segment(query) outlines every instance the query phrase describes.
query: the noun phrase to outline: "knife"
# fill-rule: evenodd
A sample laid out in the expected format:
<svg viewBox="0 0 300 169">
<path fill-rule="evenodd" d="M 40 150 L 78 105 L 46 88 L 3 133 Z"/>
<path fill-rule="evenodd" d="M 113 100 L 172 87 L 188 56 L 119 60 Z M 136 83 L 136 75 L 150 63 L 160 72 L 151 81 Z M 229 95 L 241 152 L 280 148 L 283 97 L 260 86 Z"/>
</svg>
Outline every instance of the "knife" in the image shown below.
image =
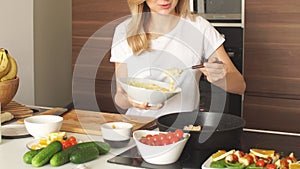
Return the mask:
<svg viewBox="0 0 300 169">
<path fill-rule="evenodd" d="M 55 115 L 60 116 L 74 108 L 74 107 L 73 103 L 68 104 L 65 108 L 64 106 L 64 108 L 58 107 L 50 109 L 40 113 L 35 114 L 38 115 Z M 17 121 L 18 124 L 22 124 L 24 123 L 24 119 L 26 118 L 23 118 L 18 120 Z"/>
</svg>

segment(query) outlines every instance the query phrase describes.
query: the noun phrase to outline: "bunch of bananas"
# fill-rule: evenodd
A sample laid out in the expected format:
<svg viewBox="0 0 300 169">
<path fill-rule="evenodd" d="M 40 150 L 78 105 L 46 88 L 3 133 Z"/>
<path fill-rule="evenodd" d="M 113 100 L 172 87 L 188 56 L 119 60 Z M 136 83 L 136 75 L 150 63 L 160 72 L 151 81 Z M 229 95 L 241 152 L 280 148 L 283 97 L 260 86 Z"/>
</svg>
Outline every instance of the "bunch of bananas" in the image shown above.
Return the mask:
<svg viewBox="0 0 300 169">
<path fill-rule="evenodd" d="M 18 67 L 16 62 L 14 58 L 10 55 L 6 49 L 2 48 L 0 50 L 0 80 L 1 82 L 9 80 L 14 79 L 17 77 Z"/>
</svg>

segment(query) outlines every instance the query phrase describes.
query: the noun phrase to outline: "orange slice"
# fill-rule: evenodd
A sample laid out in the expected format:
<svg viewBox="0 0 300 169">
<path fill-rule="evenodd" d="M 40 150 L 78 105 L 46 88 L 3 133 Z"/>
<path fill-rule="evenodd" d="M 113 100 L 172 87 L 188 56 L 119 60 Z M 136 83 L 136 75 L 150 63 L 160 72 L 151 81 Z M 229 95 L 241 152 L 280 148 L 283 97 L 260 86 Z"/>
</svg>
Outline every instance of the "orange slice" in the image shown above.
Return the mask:
<svg viewBox="0 0 300 169">
<path fill-rule="evenodd" d="M 213 161 L 217 161 L 223 159 L 230 154 L 232 154 L 236 151 L 234 150 L 228 151 L 228 152 L 224 150 L 218 150 L 217 152 L 211 155 L 212 162 Z"/>
<path fill-rule="evenodd" d="M 290 163 L 289 165 L 289 169 L 300 169 L 300 163 Z"/>
<path fill-rule="evenodd" d="M 273 157 L 275 153 L 275 150 L 271 150 L 259 149 L 250 149 L 250 152 L 259 157 L 264 158 Z"/>
</svg>

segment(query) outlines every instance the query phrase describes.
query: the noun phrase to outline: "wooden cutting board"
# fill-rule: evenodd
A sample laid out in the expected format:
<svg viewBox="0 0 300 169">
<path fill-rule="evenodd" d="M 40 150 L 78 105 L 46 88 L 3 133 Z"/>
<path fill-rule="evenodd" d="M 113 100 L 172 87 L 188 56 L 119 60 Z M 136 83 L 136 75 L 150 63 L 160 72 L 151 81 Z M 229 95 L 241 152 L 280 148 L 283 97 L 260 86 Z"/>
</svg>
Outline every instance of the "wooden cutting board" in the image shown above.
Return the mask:
<svg viewBox="0 0 300 169">
<path fill-rule="evenodd" d="M 98 112 L 82 110 L 71 110 L 63 115 L 63 119 L 64 118 L 61 130 L 63 131 L 79 133 L 84 134 L 101 135 L 101 131 L 100 128 L 101 124 L 103 124 L 109 122 L 128 122 L 132 124 L 133 124 L 133 131 L 140 129 L 144 129 L 155 124 L 155 118 L 149 117 L 136 116 L 132 116 L 120 114 L 102 112 Z"/>
<path fill-rule="evenodd" d="M 11 113 L 14 117 L 18 119 L 19 118 L 23 118 L 28 117 L 33 115 L 33 110 L 27 107 L 26 106 L 14 101 L 12 101 L 9 103 L 4 107 L 2 107 L 2 111 L 0 112 L 7 112 Z"/>
</svg>

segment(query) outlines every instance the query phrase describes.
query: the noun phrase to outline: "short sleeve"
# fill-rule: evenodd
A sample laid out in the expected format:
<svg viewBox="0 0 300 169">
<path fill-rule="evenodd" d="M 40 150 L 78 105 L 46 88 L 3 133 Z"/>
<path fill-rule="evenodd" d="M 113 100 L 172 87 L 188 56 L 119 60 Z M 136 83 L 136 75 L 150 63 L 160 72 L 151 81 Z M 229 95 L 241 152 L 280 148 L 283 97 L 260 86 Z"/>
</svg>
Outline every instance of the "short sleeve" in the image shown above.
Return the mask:
<svg viewBox="0 0 300 169">
<path fill-rule="evenodd" d="M 127 42 L 126 33 L 126 29 L 128 22 L 127 20 L 119 24 L 115 29 L 113 39 L 112 41 L 111 54 L 110 62 L 116 62 L 123 63 L 128 57 L 132 56 L 132 51 Z"/>
<path fill-rule="evenodd" d="M 198 18 L 200 21 L 200 26 L 204 26 L 204 30 L 203 43 L 204 41 L 203 46 L 204 44 L 203 49 L 204 49 L 203 56 L 207 59 L 211 56 L 213 52 L 223 44 L 225 40 L 221 34 L 206 20 L 202 18 Z"/>
</svg>

